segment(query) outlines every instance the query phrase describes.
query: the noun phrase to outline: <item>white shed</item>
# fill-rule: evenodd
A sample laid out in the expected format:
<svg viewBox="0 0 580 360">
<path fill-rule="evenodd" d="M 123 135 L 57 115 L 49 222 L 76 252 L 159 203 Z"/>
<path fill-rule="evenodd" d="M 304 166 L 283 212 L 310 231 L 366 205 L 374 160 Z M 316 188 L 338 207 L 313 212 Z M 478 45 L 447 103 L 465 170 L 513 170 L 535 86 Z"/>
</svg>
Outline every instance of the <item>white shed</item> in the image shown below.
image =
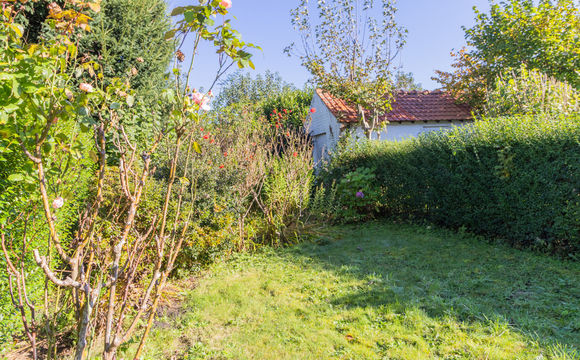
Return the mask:
<svg viewBox="0 0 580 360">
<path fill-rule="evenodd" d="M 380 135 L 380 140 L 397 141 L 411 137 L 415 137 L 421 133 L 449 129 L 454 126 L 460 126 L 473 121 L 471 109 L 466 105 L 459 104 L 447 93 L 440 91 L 414 91 L 408 92 L 400 91 L 394 94 L 394 99 L 391 105 L 393 109 L 381 120 L 387 120 L 388 124 Z M 341 135 L 347 130 L 353 130 L 357 135 L 362 137 L 364 133 L 362 127 L 359 123 L 359 115 L 354 107 L 318 88 L 314 94 L 311 106 L 316 111 L 311 114 L 311 122 L 307 124 L 310 135 L 313 141 L 313 155 L 315 164 L 319 163 L 329 151 L 332 151 Z"/>
</svg>

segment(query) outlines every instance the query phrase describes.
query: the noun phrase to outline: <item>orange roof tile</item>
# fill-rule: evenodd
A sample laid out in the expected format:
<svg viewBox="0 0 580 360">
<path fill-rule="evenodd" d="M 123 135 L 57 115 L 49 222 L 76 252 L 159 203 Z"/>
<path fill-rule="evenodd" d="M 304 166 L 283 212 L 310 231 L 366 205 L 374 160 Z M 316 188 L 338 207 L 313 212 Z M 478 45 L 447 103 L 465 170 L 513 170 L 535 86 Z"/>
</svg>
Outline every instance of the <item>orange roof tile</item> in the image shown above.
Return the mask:
<svg viewBox="0 0 580 360">
<path fill-rule="evenodd" d="M 386 116 L 387 120 L 392 122 L 421 121 L 428 121 L 473 120 L 470 107 L 464 104 L 458 104 L 453 97 L 447 93 L 437 90 L 435 91 L 399 91 L 395 93 L 393 102 L 391 103 L 392 109 Z M 346 123 L 353 123 L 359 121 L 358 113 L 355 107 L 347 103 L 343 100 L 334 97 L 327 92 L 317 88 L 316 92 L 339 122 Z M 381 121 L 385 120 L 384 116 Z"/>
</svg>

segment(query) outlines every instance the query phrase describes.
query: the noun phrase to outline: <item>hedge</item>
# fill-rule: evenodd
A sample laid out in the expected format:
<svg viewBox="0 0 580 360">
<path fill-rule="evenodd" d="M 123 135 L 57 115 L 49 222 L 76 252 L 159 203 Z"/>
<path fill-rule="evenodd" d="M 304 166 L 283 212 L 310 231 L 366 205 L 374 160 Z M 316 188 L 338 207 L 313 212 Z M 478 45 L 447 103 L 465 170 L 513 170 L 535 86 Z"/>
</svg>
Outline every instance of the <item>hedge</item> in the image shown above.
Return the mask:
<svg viewBox="0 0 580 360">
<path fill-rule="evenodd" d="M 551 118 L 526 116 L 481 120 L 473 124 L 446 132 L 435 132 L 402 142 L 347 142 L 332 156 L 328 163 L 319 173 L 319 179 L 328 186 L 356 169 L 365 168 L 373 169 L 376 175 L 376 185 L 381 188 L 380 202 L 382 215 L 422 219 L 451 228 L 460 228 L 491 237 L 501 238 L 515 246 L 531 247 L 545 251 L 562 253 L 577 259 L 580 254 L 580 116 L 576 114 L 567 118 Z"/>
</svg>

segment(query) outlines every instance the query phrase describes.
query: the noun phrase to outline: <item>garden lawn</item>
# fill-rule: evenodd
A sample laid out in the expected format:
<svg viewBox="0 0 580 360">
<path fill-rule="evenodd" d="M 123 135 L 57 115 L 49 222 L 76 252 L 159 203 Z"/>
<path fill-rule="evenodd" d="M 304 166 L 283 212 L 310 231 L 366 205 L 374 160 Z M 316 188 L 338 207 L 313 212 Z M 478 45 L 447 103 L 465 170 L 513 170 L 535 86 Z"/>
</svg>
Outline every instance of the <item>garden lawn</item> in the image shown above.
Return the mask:
<svg viewBox="0 0 580 360">
<path fill-rule="evenodd" d="M 197 288 L 187 291 L 179 310 L 159 319 L 147 347 L 147 358 L 208 359 L 580 359 L 580 264 L 489 243 L 471 236 L 417 226 L 373 223 L 364 225 L 331 228 L 318 240 L 284 249 L 266 249 L 257 253 L 237 255 L 230 261 L 214 265 L 199 282 Z"/>
</svg>

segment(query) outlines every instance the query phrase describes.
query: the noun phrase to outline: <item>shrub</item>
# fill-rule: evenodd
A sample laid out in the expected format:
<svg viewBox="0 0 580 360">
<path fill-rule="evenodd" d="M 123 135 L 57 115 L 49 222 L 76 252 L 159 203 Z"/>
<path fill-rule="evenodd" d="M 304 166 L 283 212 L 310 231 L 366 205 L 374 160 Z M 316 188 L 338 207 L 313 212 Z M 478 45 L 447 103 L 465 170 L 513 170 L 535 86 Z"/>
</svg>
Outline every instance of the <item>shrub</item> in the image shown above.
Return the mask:
<svg viewBox="0 0 580 360">
<path fill-rule="evenodd" d="M 304 126 L 305 119 L 307 119 L 313 94 L 312 90 L 286 90 L 274 97 L 268 99 L 263 102 L 261 106 L 264 117 L 271 123 L 282 122 L 283 125 L 296 129 L 299 129 Z"/>
<path fill-rule="evenodd" d="M 492 237 L 500 237 L 514 245 L 578 256 L 580 245 L 580 116 L 577 114 L 564 119 L 545 117 L 524 116 L 481 121 L 472 125 L 446 132 L 436 132 L 402 142 L 365 142 L 346 146 L 335 153 L 327 166 L 320 171 L 319 178 L 327 189 L 334 182 L 338 183 L 350 173 L 363 168 L 376 169 L 374 173 L 381 192 L 380 199 L 382 214 L 413 219 L 422 219 L 453 228 L 463 228 Z"/>
<path fill-rule="evenodd" d="M 523 65 L 517 72 L 512 70 L 506 72 L 497 79 L 494 89 L 488 92 L 485 110 L 487 116 L 492 117 L 523 114 L 531 115 L 536 114 L 542 114 L 550 116 L 569 116 L 580 111 L 580 92 L 570 85 L 550 77 L 536 70 L 529 70 Z"/>
</svg>

